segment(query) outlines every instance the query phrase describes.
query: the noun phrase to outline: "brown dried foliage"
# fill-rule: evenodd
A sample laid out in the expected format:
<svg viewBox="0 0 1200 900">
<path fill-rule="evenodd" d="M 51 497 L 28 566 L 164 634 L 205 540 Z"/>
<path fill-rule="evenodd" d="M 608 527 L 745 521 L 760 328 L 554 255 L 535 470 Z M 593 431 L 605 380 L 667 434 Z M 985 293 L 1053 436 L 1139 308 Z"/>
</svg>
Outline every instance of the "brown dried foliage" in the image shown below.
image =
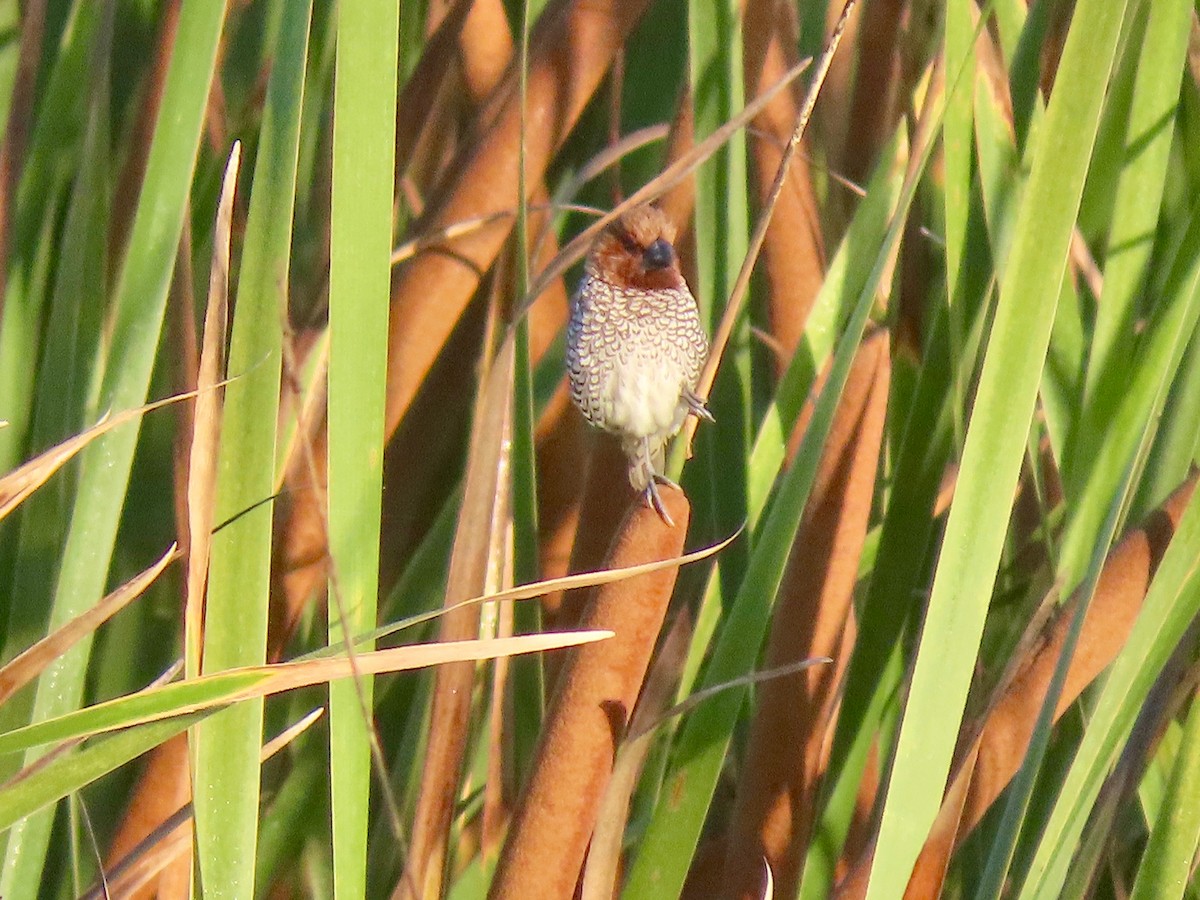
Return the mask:
<svg viewBox="0 0 1200 900">
<path fill-rule="evenodd" d="M 765 682 L 760 689 L 725 855 L 723 896 L 754 899 L 762 896 L 763 858 L 769 861 L 780 896 L 794 896 L 812 822 L 819 778 L 827 760 L 828 727 L 834 714 L 836 689 L 849 658 L 850 606 L 871 510 L 890 381 L 889 335 L 879 330 L 864 340 L 852 367 L 829 434 L 805 515 L 795 541 L 775 608 L 764 666 L 771 669 L 812 657 L 830 656 L 835 662 Z M 811 405 L 796 426 L 794 438 L 804 434 Z"/>
<path fill-rule="evenodd" d="M 768 228 L 763 249 L 770 330 L 780 354 L 775 359 L 777 375 L 781 373 L 797 347 L 813 303 L 823 281 L 825 262 L 824 240 L 807 156 L 803 151 L 794 158 Z M 744 2 L 745 56 L 744 63 L 747 99 L 757 96 L 799 62 L 794 49 L 798 40 L 795 9 L 787 4 Z M 754 119 L 751 129 L 751 161 L 761 203 L 766 200 L 795 125 L 800 105 L 794 89 L 779 93 L 761 114 Z"/>
<path fill-rule="evenodd" d="M 582 648 L 566 664 L 545 723 L 528 784 L 516 810 L 489 895 L 493 898 L 568 898 L 574 892 L 616 753 L 629 723 L 674 586 L 677 570 L 673 568 L 602 586 L 596 590 L 580 622 L 581 628 L 614 630 L 614 638 Z M 668 527 L 655 512 L 639 502 L 632 507 L 607 558 L 606 567 L 630 566 L 680 555 L 691 511 L 683 492 L 664 487 L 661 498 L 676 526 Z"/>
<path fill-rule="evenodd" d="M 923 897 L 931 884 L 939 884 L 950 855 L 986 813 L 1020 767 L 1080 598 L 1074 597 L 1061 607 L 1026 661 L 991 708 L 977 739 L 957 751 L 960 761 L 953 774 L 945 802 L 914 870 L 906 897 Z M 1101 572 L 1054 715 L 1056 721 L 1084 690 L 1114 659 L 1128 637 L 1155 572 L 1195 488 L 1197 475 L 1193 473 L 1143 525 L 1131 531 L 1110 553 Z M 837 892 L 840 900 L 865 896 L 871 858 L 864 854 Z M 954 800 L 961 796 L 961 815 Z"/>
<path fill-rule="evenodd" d="M 497 530 L 504 528 L 503 517 L 497 517 L 496 497 L 504 488 L 499 482 L 501 448 L 509 415 L 515 349 L 509 340 L 497 354 L 478 402 L 462 505 L 455 537 L 444 601 L 448 612 L 440 618 L 439 637 L 441 641 L 469 640 L 479 634 L 479 606 L 453 608 L 462 601 L 486 593 L 486 579 Z M 439 666 L 435 678 L 428 744 L 405 872 L 393 896 L 415 898 L 440 895 L 451 818 L 454 809 L 468 733 L 475 668 L 470 662 Z"/>
<path fill-rule="evenodd" d="M 897 122 L 899 98 L 902 94 L 901 39 L 907 18 L 912 14 L 908 5 L 901 0 L 881 0 L 864 5 L 856 42 L 859 52 L 853 92 L 848 113 L 848 128 L 841 158 L 844 176 L 860 183 L 870 171 L 881 147 L 888 139 Z"/>
</svg>

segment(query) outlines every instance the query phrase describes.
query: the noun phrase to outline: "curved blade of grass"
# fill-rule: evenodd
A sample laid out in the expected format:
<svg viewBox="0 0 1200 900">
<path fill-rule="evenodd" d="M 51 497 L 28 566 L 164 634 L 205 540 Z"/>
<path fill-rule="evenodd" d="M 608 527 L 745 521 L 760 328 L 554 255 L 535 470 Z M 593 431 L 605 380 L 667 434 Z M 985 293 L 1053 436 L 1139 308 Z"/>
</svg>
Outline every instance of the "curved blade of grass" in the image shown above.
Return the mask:
<svg viewBox="0 0 1200 900">
<path fill-rule="evenodd" d="M 1024 196 L 970 422 L 958 482 L 931 595 L 887 791 L 867 898 L 900 897 L 941 802 L 1006 531 L 1011 501 L 1021 465 L 1087 167 L 1126 3 L 1082 0 L 1076 7 L 1029 183 Z"/>
<path fill-rule="evenodd" d="M 273 505 L 262 501 L 274 492 L 283 313 L 286 307 L 298 147 L 311 3 L 295 0 L 274 6 L 281 17 L 257 150 L 238 283 L 238 299 L 232 330 L 228 371 L 234 380 L 227 389 L 217 470 L 215 522 L 229 522 L 213 535 L 205 611 L 203 669 L 206 673 L 265 662 Z M 258 827 L 262 702 L 253 700 L 228 709 L 197 726 L 191 736 L 197 855 L 206 890 L 235 892 L 253 885 Z"/>
<path fill-rule="evenodd" d="M 1104 285 L 1087 372 L 1088 392 L 1064 467 L 1067 491 L 1077 498 L 1064 536 L 1059 575 L 1071 588 L 1087 562 L 1089 537 L 1099 525 L 1132 442 L 1139 440 L 1148 422 L 1118 434 L 1112 421 L 1127 404 L 1130 380 L 1144 377 L 1145 337 L 1134 333 L 1155 243 L 1153 239 L 1166 174 L 1186 45 L 1185 33 L 1192 6 L 1179 0 L 1161 0 L 1152 4 L 1139 63 L 1126 143 L 1127 162 L 1117 192 L 1105 269 Z M 1112 455 L 1095 452 L 1098 446 L 1110 446 L 1119 434 L 1126 438 Z M 1192 246 L 1180 252 L 1195 252 Z M 1170 305 L 1177 311 L 1183 304 Z"/>
<path fill-rule="evenodd" d="M 99 738 L 83 747 L 59 755 L 29 774 L 9 782 L 0 788 L 0 830 L 6 829 L 48 805 L 82 788 L 183 731 L 208 715 L 210 710 L 137 726 Z"/>
<path fill-rule="evenodd" d="M 356 644 L 380 639 L 440 617 L 459 609 L 475 605 L 532 599 L 554 592 L 597 586 L 673 567 L 687 565 L 718 554 L 741 535 L 743 529 L 739 529 L 729 537 L 717 543 L 678 557 L 640 565 L 575 574 L 519 586 L 495 593 L 469 598 L 451 606 L 431 610 L 375 630 L 367 635 L 356 638 Z M 309 657 L 328 654 L 329 650 L 313 652 Z"/>
<path fill-rule="evenodd" d="M 465 660 L 472 661 L 579 645 L 608 638 L 610 631 L 579 631 L 522 636 L 484 641 L 436 642 L 359 654 L 352 665 L 347 657 L 312 659 L 264 666 L 242 667 L 148 689 L 18 729 L 0 735 L 0 755 L 203 710 L 304 687 L 352 677 L 352 673 L 375 674 L 404 671 Z"/>
<path fill-rule="evenodd" d="M 118 281 L 110 352 L 100 389 L 100 402 L 111 408 L 131 408 L 144 403 L 159 339 L 168 285 L 181 230 L 199 143 L 200 128 L 215 64 L 217 42 L 225 12 L 225 0 L 188 3 L 181 10 L 176 44 L 167 77 L 162 109 L 166 111 L 158 121 L 124 265 Z M 55 628 L 96 603 L 102 595 L 137 439 L 137 428 L 127 427 L 115 430 L 92 444 L 83 455 L 78 491 L 56 588 L 51 620 Z M 23 820 L 10 840 L 0 876 L 0 893 L 11 900 L 29 896 L 40 882 L 52 816 L 43 814 Z M 53 717 L 79 705 L 92 642 L 86 638 L 56 662 L 39 683 L 33 714 L 34 719 Z"/>
<path fill-rule="evenodd" d="M 125 410 L 111 417 L 107 412 L 95 425 L 47 450 L 0 478 L 0 520 L 6 516 L 40 487 L 63 466 L 94 441 L 122 425 L 139 419 L 145 414 L 169 405 L 196 397 L 200 391 L 189 391 L 146 404 L 134 409 Z M 220 388 L 226 382 L 220 382 L 215 387 Z"/>
<path fill-rule="evenodd" d="M 1097 458 L 1110 463 L 1123 451 L 1134 465 L 1143 462 L 1153 433 L 1152 424 L 1160 413 L 1172 378 L 1200 312 L 1200 211 L 1195 212 L 1183 241 L 1163 299 L 1165 308 L 1134 371 L 1135 377 L 1111 423 L 1111 428 Z M 1136 678 L 1153 679 L 1182 634 L 1172 617 L 1180 613 L 1151 609 L 1151 596 L 1158 600 L 1157 585 L 1166 562 L 1165 558 L 1132 635 L 1111 670 L 1095 713 L 1105 712 L 1106 718 L 1098 725 L 1093 717 L 1061 792 L 1039 849 L 1030 877 L 1031 883 L 1037 878 L 1042 897 L 1048 895 L 1049 885 L 1061 886 L 1060 877 L 1054 872 L 1058 865 L 1044 860 L 1048 840 L 1065 841 L 1064 833 L 1078 835 L 1099 787 L 1098 775 L 1094 793 L 1086 771 L 1089 766 L 1105 765 L 1115 758 L 1115 743 L 1124 741 L 1129 731 L 1120 719 L 1129 700 L 1113 699 L 1119 689 L 1112 684 L 1114 677 L 1134 678 L 1128 671 L 1118 677 L 1118 666 L 1128 654 L 1141 652 L 1146 658 L 1138 663 L 1125 662 L 1125 667 L 1140 665 Z M 1166 619 L 1149 639 L 1141 630 L 1143 617 L 1156 615 Z M 1074 796 L 1067 790 L 1073 779 L 1084 779 L 1083 796 Z M 1190 601 L 1186 594 L 1174 602 L 1187 608 Z M 1181 538 L 1178 532 L 1170 547 L 1173 551 Z M 1137 685 L 1128 685 L 1123 690 L 1139 691 Z M 1112 753 L 1098 762 L 1095 756 Z M 1059 852 L 1071 853 L 1060 843 Z M 1139 706 L 1145 696 L 1143 692 L 1137 699 Z M 1135 647 L 1135 637 L 1143 643 Z M 1118 705 L 1116 713 L 1109 707 Z"/>
</svg>

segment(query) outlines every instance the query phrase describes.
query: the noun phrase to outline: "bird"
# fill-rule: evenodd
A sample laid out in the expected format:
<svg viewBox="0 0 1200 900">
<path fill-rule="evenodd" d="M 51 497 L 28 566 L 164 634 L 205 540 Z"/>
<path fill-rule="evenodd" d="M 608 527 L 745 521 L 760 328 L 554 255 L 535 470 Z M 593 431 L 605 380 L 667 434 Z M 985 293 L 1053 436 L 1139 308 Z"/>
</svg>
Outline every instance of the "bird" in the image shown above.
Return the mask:
<svg viewBox="0 0 1200 900">
<path fill-rule="evenodd" d="M 676 227 L 659 207 L 649 204 L 633 207 L 610 223 L 599 235 L 587 254 L 580 284 L 571 299 L 566 346 L 566 363 L 573 401 L 590 424 L 616 436 L 628 461 L 630 484 L 671 528 L 673 523 L 662 502 L 657 485 L 679 488 L 663 474 L 666 444 L 677 433 L 688 415 L 714 421 L 702 398 L 696 392 L 698 377 L 710 351 L 696 301 L 683 276 L 674 245 Z"/>
</svg>

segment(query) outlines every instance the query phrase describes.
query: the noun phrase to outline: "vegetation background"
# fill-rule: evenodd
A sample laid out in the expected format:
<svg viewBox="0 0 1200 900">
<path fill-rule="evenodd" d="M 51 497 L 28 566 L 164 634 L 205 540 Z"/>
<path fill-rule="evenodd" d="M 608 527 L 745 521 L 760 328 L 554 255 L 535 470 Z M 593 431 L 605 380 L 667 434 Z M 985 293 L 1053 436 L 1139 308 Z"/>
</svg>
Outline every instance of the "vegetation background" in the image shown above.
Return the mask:
<svg viewBox="0 0 1200 900">
<path fill-rule="evenodd" d="M 1200 823 L 1200 706 L 1196 705 L 1200 506 L 1192 500 L 1200 407 L 1200 28 L 1190 0 L 864 0 L 850 14 L 836 54 L 822 55 L 842 8 L 814 0 L 2 0 L 0 45 L 0 509 L 0 896 L 33 897 L 674 897 L 1191 897 Z M 716 418 L 672 457 L 686 495 L 667 491 L 671 529 L 632 498 L 614 446 L 586 430 L 564 391 L 561 349 L 569 292 L 601 212 L 656 198 L 680 226 L 679 255 L 716 340 L 704 387 Z"/>
</svg>

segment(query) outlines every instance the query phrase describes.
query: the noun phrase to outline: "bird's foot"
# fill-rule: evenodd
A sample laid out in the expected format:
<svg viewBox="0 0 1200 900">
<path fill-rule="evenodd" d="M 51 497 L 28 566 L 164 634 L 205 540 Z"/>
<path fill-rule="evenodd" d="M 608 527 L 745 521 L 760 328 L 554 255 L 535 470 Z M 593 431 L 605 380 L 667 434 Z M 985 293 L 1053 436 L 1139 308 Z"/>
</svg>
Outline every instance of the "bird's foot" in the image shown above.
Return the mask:
<svg viewBox="0 0 1200 900">
<path fill-rule="evenodd" d="M 683 398 L 689 409 L 690 413 L 701 419 L 711 422 L 715 422 L 714 417 L 708 409 L 705 400 L 697 395 L 692 389 L 685 389 L 683 392 Z"/>
<path fill-rule="evenodd" d="M 644 493 L 647 504 L 654 509 L 665 524 L 671 528 L 675 528 L 675 523 L 667 511 L 658 491 L 659 484 L 680 490 L 679 485 L 664 476 L 653 474 L 648 483 Z"/>
</svg>

